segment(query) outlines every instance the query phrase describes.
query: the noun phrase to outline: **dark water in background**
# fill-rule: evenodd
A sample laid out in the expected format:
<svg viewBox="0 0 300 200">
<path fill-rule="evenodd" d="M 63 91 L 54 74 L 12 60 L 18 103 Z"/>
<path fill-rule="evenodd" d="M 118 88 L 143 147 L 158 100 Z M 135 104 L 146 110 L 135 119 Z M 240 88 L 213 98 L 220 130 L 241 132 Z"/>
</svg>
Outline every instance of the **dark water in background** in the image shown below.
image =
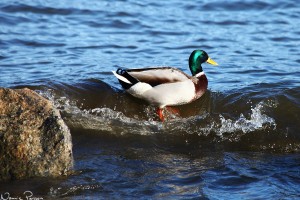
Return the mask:
<svg viewBox="0 0 300 200">
<path fill-rule="evenodd" d="M 170 1 L 166 2 L 148 1 L 44 1 L 15 1 L 1 0 L 0 5 L 0 86 L 14 88 L 30 87 L 51 100 L 60 110 L 72 133 L 74 146 L 75 170 L 73 175 L 56 179 L 33 179 L 0 183 L 0 192 L 17 196 L 28 190 L 45 198 L 59 198 L 72 199 L 93 198 L 114 199 L 151 198 L 174 199 L 178 198 L 193 199 L 200 197 L 210 199 L 296 199 L 300 197 L 300 155 L 300 102 L 300 7 L 298 1 L 269 0 L 237 1 Z M 205 49 L 211 57 L 219 63 L 219 67 L 203 66 L 209 80 L 209 91 L 199 100 L 191 104 L 178 107 L 182 116 L 170 116 L 170 121 L 163 123 L 159 122 L 155 114 L 155 108 L 124 93 L 110 71 L 120 66 L 128 68 L 154 66 L 174 66 L 188 73 L 188 55 L 195 49 Z"/>
</svg>

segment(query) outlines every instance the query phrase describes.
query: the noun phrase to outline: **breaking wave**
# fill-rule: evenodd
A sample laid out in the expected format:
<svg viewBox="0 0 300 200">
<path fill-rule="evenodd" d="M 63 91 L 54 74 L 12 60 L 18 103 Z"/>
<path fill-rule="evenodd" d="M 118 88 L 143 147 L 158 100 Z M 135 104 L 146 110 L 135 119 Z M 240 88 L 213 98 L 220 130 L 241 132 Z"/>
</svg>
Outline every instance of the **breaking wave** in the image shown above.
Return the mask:
<svg viewBox="0 0 300 200">
<path fill-rule="evenodd" d="M 297 117 L 297 112 L 298 106 L 292 95 L 298 94 L 293 90 L 280 91 L 274 95 L 267 93 L 259 93 L 253 88 L 247 88 L 249 93 L 239 91 L 234 91 L 223 93 L 209 91 L 200 99 L 190 104 L 176 107 L 180 114 L 175 114 L 167 109 L 164 110 L 167 121 L 161 122 L 157 116 L 156 112 L 156 108 L 125 93 L 109 86 L 101 81 L 90 80 L 89 82 L 74 86 L 62 85 L 55 85 L 50 87 L 34 88 L 43 96 L 52 101 L 55 106 L 60 110 L 63 118 L 73 133 L 86 134 L 95 133 L 100 136 L 107 135 L 118 137 L 146 137 L 155 138 L 156 142 L 166 141 L 162 146 L 171 145 L 172 141 L 178 144 L 183 145 L 194 144 L 192 148 L 203 147 L 207 144 L 231 150 L 245 150 L 258 151 L 265 150 L 289 152 L 298 150 L 300 146 L 300 139 L 298 134 Z"/>
<path fill-rule="evenodd" d="M 237 119 L 223 116 L 222 114 L 217 115 L 206 113 L 200 115 L 184 118 L 174 115 L 166 110 L 167 114 L 171 119 L 165 122 L 155 121 L 155 109 L 150 106 L 145 106 L 144 111 L 148 118 L 145 120 L 141 119 L 137 116 L 132 118 L 127 116 L 123 113 L 107 107 L 88 109 L 82 109 L 77 106 L 77 103 L 65 97 L 55 98 L 54 94 L 49 91 L 47 92 L 39 92 L 45 97 L 53 101 L 55 105 L 62 113 L 68 125 L 74 128 L 80 128 L 92 130 L 104 131 L 122 135 L 127 134 L 152 135 L 157 133 L 172 134 L 180 133 L 204 135 L 214 134 L 222 139 L 228 138 L 228 134 L 240 133 L 244 134 L 259 130 L 276 130 L 276 123 L 274 119 L 263 112 L 269 108 L 276 108 L 277 104 L 276 102 L 266 102 L 262 101 L 255 105 L 251 108 L 249 116 L 246 117 L 242 112 Z"/>
</svg>

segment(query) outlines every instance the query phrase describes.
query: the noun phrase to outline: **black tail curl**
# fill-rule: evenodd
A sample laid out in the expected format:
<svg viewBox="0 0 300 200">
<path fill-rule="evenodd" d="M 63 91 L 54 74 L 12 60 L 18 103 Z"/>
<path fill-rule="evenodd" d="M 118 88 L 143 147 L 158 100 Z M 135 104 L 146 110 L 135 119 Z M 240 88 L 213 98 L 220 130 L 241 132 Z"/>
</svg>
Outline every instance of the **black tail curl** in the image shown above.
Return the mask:
<svg viewBox="0 0 300 200">
<path fill-rule="evenodd" d="M 119 79 L 118 79 L 121 85 L 124 89 L 128 89 L 135 84 L 139 82 L 139 81 L 128 73 L 125 69 L 119 68 L 118 68 L 116 72 L 118 75 L 122 76 L 128 80 L 128 81 L 132 83 L 130 84 Z"/>
</svg>

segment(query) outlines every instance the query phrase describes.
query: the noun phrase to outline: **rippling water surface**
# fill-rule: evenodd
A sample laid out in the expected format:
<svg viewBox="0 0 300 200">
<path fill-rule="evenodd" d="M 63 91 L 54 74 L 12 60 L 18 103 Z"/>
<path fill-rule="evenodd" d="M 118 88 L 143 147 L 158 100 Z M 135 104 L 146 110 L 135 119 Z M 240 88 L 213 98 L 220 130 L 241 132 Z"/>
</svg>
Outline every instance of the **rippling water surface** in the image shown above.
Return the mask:
<svg viewBox="0 0 300 200">
<path fill-rule="evenodd" d="M 52 101 L 60 110 L 72 133 L 75 167 L 73 175 L 57 179 L 41 178 L 0 183 L 0 193 L 9 192 L 11 196 L 20 196 L 29 189 L 37 196 L 48 198 L 82 199 L 87 198 L 120 199 L 174 199 L 178 198 L 191 199 L 200 198 L 211 199 L 296 199 L 300 197 L 299 180 L 300 116 L 300 9 L 299 2 L 291 0 L 203 1 L 108 1 L 28 1 L 15 1 L 1 0 L 0 5 L 0 87 L 21 88 L 27 87 L 35 90 Z M 180 116 L 169 114 L 167 122 L 161 123 L 156 116 L 154 107 L 123 92 L 111 71 L 120 66 L 127 68 L 158 66 L 174 66 L 188 73 L 188 58 L 193 49 L 203 49 L 219 63 L 219 67 L 203 66 L 209 81 L 209 91 L 200 99 L 188 105 L 179 106 Z"/>
</svg>

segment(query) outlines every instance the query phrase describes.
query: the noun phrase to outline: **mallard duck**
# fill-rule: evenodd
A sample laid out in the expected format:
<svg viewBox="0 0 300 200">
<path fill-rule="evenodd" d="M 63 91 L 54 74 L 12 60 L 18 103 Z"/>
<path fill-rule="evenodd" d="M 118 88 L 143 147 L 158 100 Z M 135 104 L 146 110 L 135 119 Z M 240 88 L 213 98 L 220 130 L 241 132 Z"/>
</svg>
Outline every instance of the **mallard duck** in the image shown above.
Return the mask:
<svg viewBox="0 0 300 200">
<path fill-rule="evenodd" d="M 178 69 L 171 67 L 159 67 L 136 69 L 125 69 L 119 68 L 115 71 L 112 72 L 117 78 L 122 87 L 130 94 L 136 97 L 144 100 L 158 107 L 157 113 L 161 121 L 164 121 L 163 108 L 167 106 L 175 106 L 189 103 L 201 97 L 206 92 L 208 84 L 208 81 L 201 65 L 202 63 L 206 62 L 213 65 L 218 65 L 215 61 L 211 59 L 205 51 L 201 50 L 194 50 L 189 57 L 189 66 L 192 76 L 185 73 Z"/>
</svg>

